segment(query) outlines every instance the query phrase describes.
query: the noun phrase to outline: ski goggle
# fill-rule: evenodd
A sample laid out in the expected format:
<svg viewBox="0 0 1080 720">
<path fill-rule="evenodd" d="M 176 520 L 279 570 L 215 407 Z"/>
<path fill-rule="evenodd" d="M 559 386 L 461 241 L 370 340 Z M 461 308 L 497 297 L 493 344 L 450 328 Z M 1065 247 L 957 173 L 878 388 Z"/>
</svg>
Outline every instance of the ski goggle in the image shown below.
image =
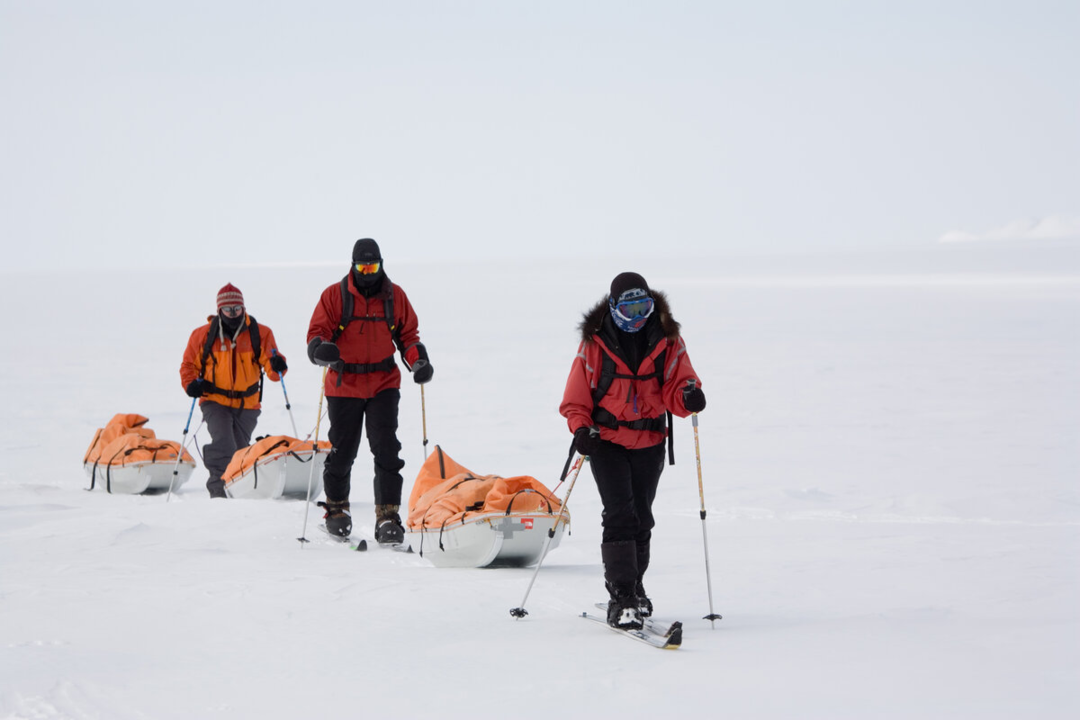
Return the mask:
<svg viewBox="0 0 1080 720">
<path fill-rule="evenodd" d="M 224 316 L 232 318 L 238 317 L 242 315 L 244 311 L 244 306 L 239 304 L 237 305 L 229 305 L 220 307 L 220 311 Z"/>
<path fill-rule="evenodd" d="M 623 318 L 628 321 L 632 321 L 636 319 L 646 319 L 651 315 L 655 308 L 655 304 L 653 299 L 649 297 L 643 297 L 626 301 L 615 305 L 615 311 Z"/>
<path fill-rule="evenodd" d="M 373 263 L 356 263 L 355 267 L 358 272 L 363 275 L 368 275 L 377 273 L 380 268 L 380 262 L 375 262 Z"/>
</svg>

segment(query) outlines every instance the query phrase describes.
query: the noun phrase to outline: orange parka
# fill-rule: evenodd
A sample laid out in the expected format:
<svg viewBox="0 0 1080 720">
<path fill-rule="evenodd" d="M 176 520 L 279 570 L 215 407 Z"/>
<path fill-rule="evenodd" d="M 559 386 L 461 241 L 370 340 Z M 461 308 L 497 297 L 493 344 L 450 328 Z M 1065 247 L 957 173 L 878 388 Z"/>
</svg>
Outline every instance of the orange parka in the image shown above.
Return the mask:
<svg viewBox="0 0 1080 720">
<path fill-rule="evenodd" d="M 649 333 L 648 348 L 637 368 L 630 368 L 625 359 L 612 348 L 611 334 L 605 341 L 604 324 L 608 323 L 608 333 L 617 332 L 609 322 L 607 302 L 603 302 L 587 313 L 581 327 L 583 337 L 568 377 L 559 411 L 566 419 L 571 433 L 582 427 L 598 425 L 601 439 L 632 449 L 651 447 L 663 443 L 666 431 L 631 427 L 629 423 L 660 422 L 668 410 L 679 418 L 691 415 L 684 406 L 682 392 L 690 380 L 701 386 L 686 352 L 686 345 L 679 332 L 679 325 L 672 319 L 664 294 L 653 290 L 657 318 L 640 331 Z M 605 355 L 613 361 L 616 376 L 604 396 L 595 404 L 593 395 L 599 385 Z M 598 420 L 598 408 L 606 411 L 607 424 Z M 662 353 L 664 368 L 656 367 Z M 661 384 L 658 373 L 664 378 Z M 638 376 L 632 378 L 617 375 Z"/>
<path fill-rule="evenodd" d="M 325 394 L 329 397 L 371 398 L 384 390 L 399 388 L 401 383 L 401 373 L 394 360 L 395 349 L 394 334 L 399 334 L 400 347 L 410 362 L 414 361 L 419 338 L 417 316 L 405 292 L 387 277 L 383 278 L 380 290 L 367 298 L 355 287 L 351 272 L 347 277 L 347 291 L 351 294 L 353 302 L 352 320 L 336 340 L 342 362 L 349 365 L 373 365 L 384 363 L 387 369 L 376 369 L 366 372 L 346 372 L 339 374 L 338 370 L 332 368 L 326 373 Z M 342 320 L 343 306 L 341 281 L 324 290 L 310 320 L 307 336 L 308 344 L 317 336 L 324 341 L 332 340 Z M 391 322 L 386 321 L 387 298 L 392 293 L 393 317 Z"/>
<path fill-rule="evenodd" d="M 181 385 L 186 388 L 196 378 L 201 377 L 213 384 L 214 388 L 229 392 L 233 397 L 212 391 L 201 398 L 200 403 L 211 401 L 230 408 L 260 409 L 260 369 L 264 370 L 271 380 L 280 381 L 280 375 L 271 368 L 270 360 L 277 348 L 272 329 L 257 322 L 260 341 L 260 357 L 254 359 L 250 328 L 253 319 L 245 314 L 243 324 L 233 338 L 225 337 L 225 332 L 219 332 L 204 366 L 202 356 L 214 316 L 208 317 L 208 324 L 193 331 L 186 347 L 180 369 Z"/>
</svg>

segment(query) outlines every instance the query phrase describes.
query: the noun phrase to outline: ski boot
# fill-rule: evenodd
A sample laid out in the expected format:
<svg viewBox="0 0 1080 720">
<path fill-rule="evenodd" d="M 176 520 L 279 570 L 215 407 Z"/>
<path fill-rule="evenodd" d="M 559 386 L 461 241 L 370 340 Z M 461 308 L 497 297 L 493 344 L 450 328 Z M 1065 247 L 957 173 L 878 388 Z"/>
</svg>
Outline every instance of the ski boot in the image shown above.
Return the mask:
<svg viewBox="0 0 1080 720">
<path fill-rule="evenodd" d="M 640 612 L 637 596 L 612 592 L 608 603 L 607 616 L 607 621 L 610 626 L 622 630 L 641 629 L 644 623 Z"/>
<path fill-rule="evenodd" d="M 651 617 L 653 613 L 653 604 L 651 600 L 646 594 L 641 581 L 638 581 L 636 588 L 636 599 L 637 599 L 639 615 L 643 618 Z"/>
<path fill-rule="evenodd" d="M 376 517 L 375 540 L 382 545 L 398 545 L 404 542 L 405 532 L 398 512 L 400 505 L 376 505 Z"/>
<path fill-rule="evenodd" d="M 351 534 L 352 524 L 348 501 L 341 502 L 329 501 L 316 503 L 319 507 L 323 507 L 326 511 L 324 518 L 327 532 L 332 536 L 345 538 Z"/>
</svg>

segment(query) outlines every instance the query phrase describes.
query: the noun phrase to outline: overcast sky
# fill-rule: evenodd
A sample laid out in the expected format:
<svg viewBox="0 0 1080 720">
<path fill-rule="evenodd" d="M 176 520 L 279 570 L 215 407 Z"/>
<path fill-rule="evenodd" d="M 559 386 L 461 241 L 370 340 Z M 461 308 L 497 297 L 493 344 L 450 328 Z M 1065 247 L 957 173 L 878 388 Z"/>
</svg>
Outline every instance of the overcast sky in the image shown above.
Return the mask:
<svg viewBox="0 0 1080 720">
<path fill-rule="evenodd" d="M 372 235 L 395 259 L 527 256 L 561 259 L 613 253 L 697 256 L 709 250 L 770 253 L 821 249 L 930 246 L 941 241 L 1020 240 L 1031 233 L 1080 234 L 1080 2 L 1068 1 L 887 2 L 557 2 L 81 2 L 0 0 L 0 217 L 5 269 L 347 261 L 353 239 Z"/>
</svg>

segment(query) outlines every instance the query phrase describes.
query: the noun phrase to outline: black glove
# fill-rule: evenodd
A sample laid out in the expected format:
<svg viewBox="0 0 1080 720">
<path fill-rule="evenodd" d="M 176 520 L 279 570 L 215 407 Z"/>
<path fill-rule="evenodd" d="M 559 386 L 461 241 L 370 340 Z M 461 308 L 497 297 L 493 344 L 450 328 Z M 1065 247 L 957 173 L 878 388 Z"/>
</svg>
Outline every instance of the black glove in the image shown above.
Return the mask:
<svg viewBox="0 0 1080 720">
<path fill-rule="evenodd" d="M 590 455 L 598 449 L 601 441 L 598 427 L 594 426 L 586 426 L 578 429 L 574 434 L 574 448 L 582 455 Z"/>
<path fill-rule="evenodd" d="M 340 360 L 340 352 L 338 346 L 331 342 L 320 342 L 314 349 L 312 355 L 314 364 L 322 366 L 330 366 L 336 363 Z"/>
<path fill-rule="evenodd" d="M 418 384 L 424 384 L 430 381 L 433 376 L 433 368 L 429 361 L 421 359 L 416 362 L 413 367 L 413 380 Z"/>
<path fill-rule="evenodd" d="M 686 410 L 692 413 L 698 413 L 705 409 L 706 405 L 705 395 L 701 389 L 695 386 L 688 386 L 683 391 L 683 403 Z"/>
<path fill-rule="evenodd" d="M 430 381 L 433 376 L 433 368 L 430 362 L 425 346 L 421 343 L 417 343 L 413 346 L 416 350 L 417 354 L 417 359 L 411 364 L 410 369 L 412 371 L 414 381 L 418 384 L 424 384 Z M 406 361 L 408 354 L 406 353 Z"/>
<path fill-rule="evenodd" d="M 287 371 L 288 367 L 284 357 L 279 354 L 275 353 L 270 357 L 270 365 L 272 370 L 281 375 Z"/>
<path fill-rule="evenodd" d="M 186 394 L 190 397 L 195 398 L 201 397 L 208 392 L 212 385 L 211 383 L 201 378 L 197 378 L 189 383 L 185 389 Z"/>
<path fill-rule="evenodd" d="M 310 362 L 315 364 L 314 352 L 317 347 L 325 341 L 321 337 L 315 336 L 309 343 L 307 347 L 307 354 Z"/>
</svg>

